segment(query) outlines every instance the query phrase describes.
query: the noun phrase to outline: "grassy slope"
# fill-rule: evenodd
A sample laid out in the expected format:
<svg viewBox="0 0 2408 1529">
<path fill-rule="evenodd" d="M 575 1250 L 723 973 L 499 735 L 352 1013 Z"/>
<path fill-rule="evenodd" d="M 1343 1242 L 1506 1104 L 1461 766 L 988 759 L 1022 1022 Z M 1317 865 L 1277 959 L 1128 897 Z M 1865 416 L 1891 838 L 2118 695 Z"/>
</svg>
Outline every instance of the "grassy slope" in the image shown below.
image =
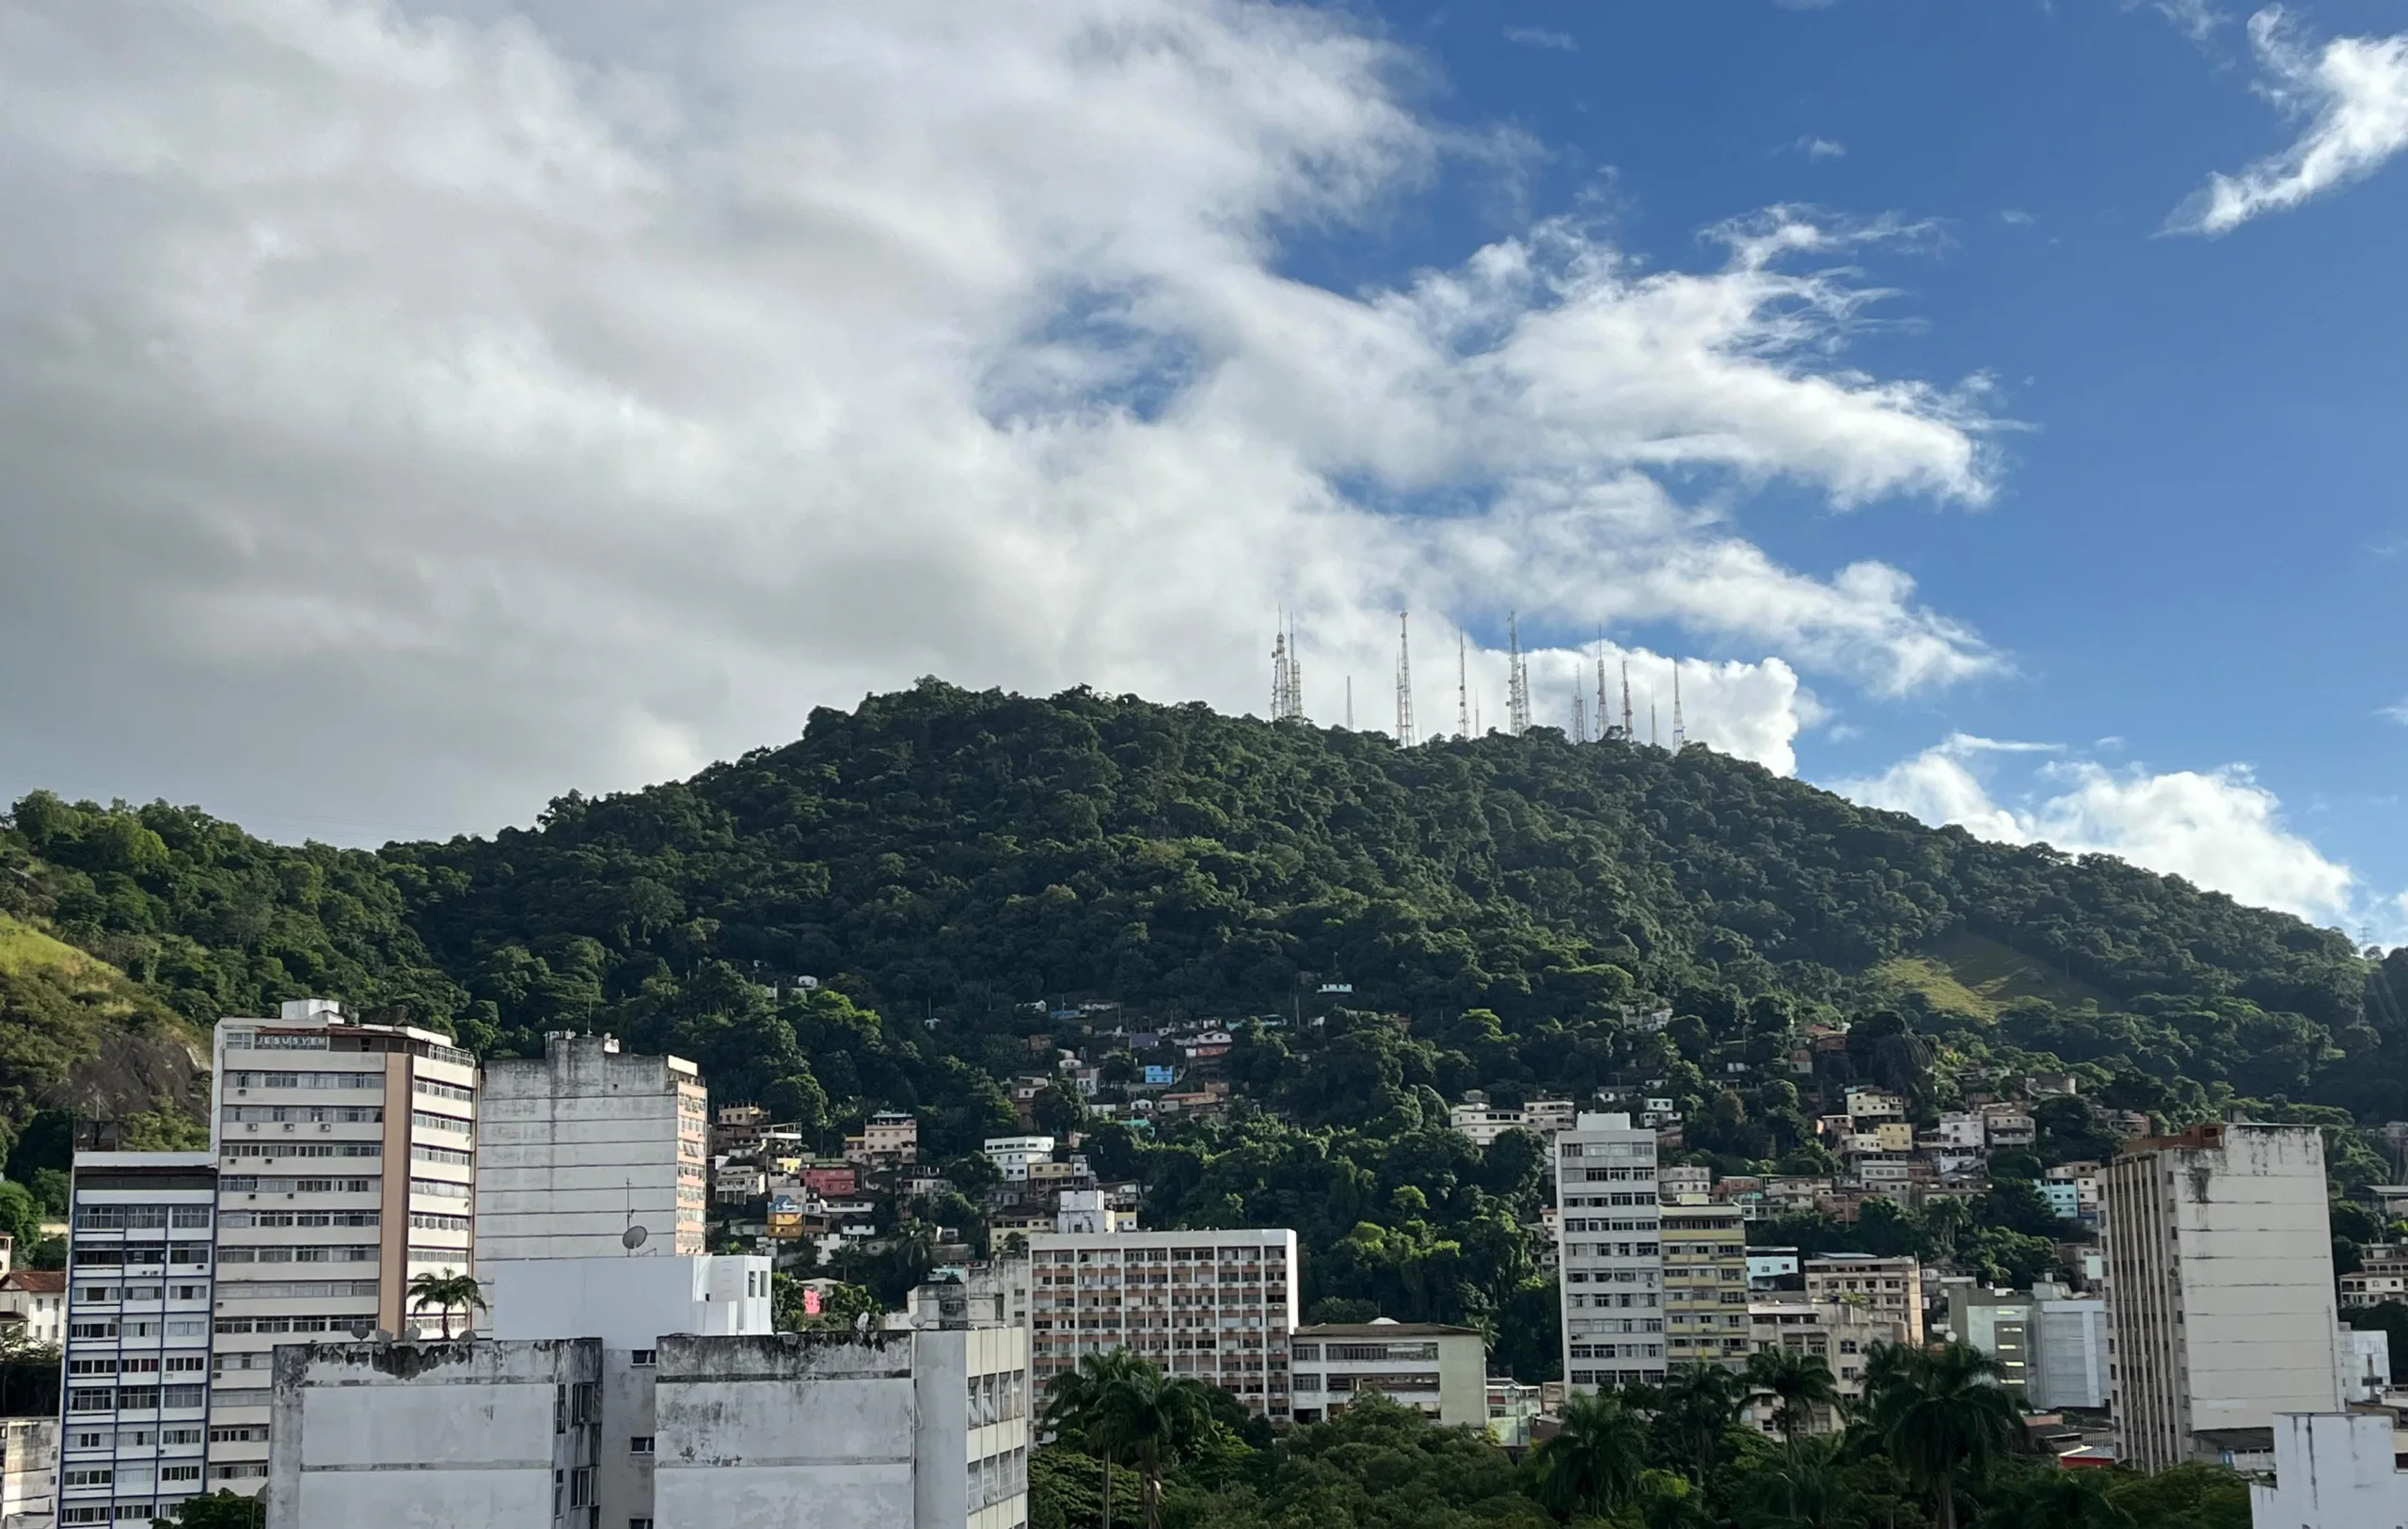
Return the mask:
<svg viewBox="0 0 2408 1529">
<path fill-rule="evenodd" d="M 1964 932 L 1928 944 L 1913 954 L 1891 959 L 1874 968 L 1875 980 L 1902 990 L 1920 993 L 1938 1009 L 1991 1021 L 2017 1000 L 2038 999 L 2065 1009 L 2115 1008 L 2112 997 L 2096 988 L 1985 936 Z"/>
</svg>

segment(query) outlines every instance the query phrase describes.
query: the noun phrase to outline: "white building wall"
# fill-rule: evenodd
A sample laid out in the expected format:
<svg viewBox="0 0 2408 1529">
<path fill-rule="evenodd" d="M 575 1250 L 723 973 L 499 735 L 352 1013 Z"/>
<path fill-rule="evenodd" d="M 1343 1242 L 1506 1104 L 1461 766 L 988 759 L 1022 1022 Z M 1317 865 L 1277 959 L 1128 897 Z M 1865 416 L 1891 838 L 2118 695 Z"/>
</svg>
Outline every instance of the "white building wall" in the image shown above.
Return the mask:
<svg viewBox="0 0 2408 1529">
<path fill-rule="evenodd" d="M 214 1162 L 208 1153 L 81 1153 L 73 1160 L 57 1508 L 62 1524 L 88 1524 L 171 1516 L 174 1505 L 202 1491 L 204 1483 L 214 1279 Z"/>
<path fill-rule="evenodd" d="M 1294 1336 L 1291 1358 L 1293 1403 L 1299 1422 L 1331 1417 L 1363 1394 L 1377 1393 L 1418 1410 L 1441 1426 L 1484 1427 L 1487 1421 L 1486 1344 L 1480 1331 L 1436 1325 L 1381 1322 L 1362 1325 L 1326 1325 L 1300 1329 Z"/>
<path fill-rule="evenodd" d="M 479 1119 L 477 1260 L 619 1256 L 630 1226 L 645 1229 L 644 1247 L 687 1256 L 705 1251 L 707 1100 L 693 1063 L 675 1057 L 625 1057 L 609 1036 L 553 1036 L 542 1059 L 499 1059 L 487 1065 Z"/>
<path fill-rule="evenodd" d="M 1582 1113 L 1573 1129 L 1560 1133 L 1554 1141 L 1565 1378 L 1575 1392 L 1587 1392 L 1612 1383 L 1660 1382 L 1666 1371 L 1660 1216 L 1656 1132 L 1632 1126 L 1628 1114 Z"/>
<path fill-rule="evenodd" d="M 2273 1482 L 2254 1482 L 2250 1489 L 2253 1529 L 2395 1529 L 2408 1521 L 2408 1479 L 2395 1466 L 2393 1425 L 2389 1414 L 2286 1413 L 2273 1419 L 2275 1475 Z"/>
<path fill-rule="evenodd" d="M 599 1344 L 593 1340 L 515 1343 L 473 1341 L 287 1345 L 276 1356 L 267 1529 L 582 1529 L 594 1514 L 592 1473 L 600 1425 L 597 1414 Z"/>
<path fill-rule="evenodd" d="M 60 1432 L 58 1421 L 46 1418 L 9 1418 L 0 1424 L 0 1529 L 49 1529 L 55 1522 Z"/>
<path fill-rule="evenodd" d="M 662 1339 L 657 1393 L 655 1529 L 1011 1529 L 1026 1521 L 1025 1476 L 1031 1385 L 1024 1331 L 994 1329 L 967 1331 L 878 1330 L 858 1334 L 793 1334 L 731 1339 Z"/>
</svg>

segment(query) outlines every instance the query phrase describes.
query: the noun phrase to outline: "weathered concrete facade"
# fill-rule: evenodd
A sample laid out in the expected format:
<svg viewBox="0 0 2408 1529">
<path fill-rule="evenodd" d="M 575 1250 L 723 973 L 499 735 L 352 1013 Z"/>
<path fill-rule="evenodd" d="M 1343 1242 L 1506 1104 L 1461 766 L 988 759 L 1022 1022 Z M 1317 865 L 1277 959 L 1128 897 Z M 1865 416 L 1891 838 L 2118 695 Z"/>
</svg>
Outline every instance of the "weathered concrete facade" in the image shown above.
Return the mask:
<svg viewBox="0 0 2408 1529">
<path fill-rule="evenodd" d="M 476 1340 L 289 1345 L 276 1350 L 267 1529 L 567 1529 L 594 1521 L 599 1494 L 594 1467 L 601 1436 L 601 1344 L 594 1339 L 505 1342 Z"/>
<path fill-rule="evenodd" d="M 2176 1137 L 2133 1140 L 2103 1175 L 2101 1212 L 2113 1361 L 2114 1409 L 2126 1461 L 2151 1472 L 2210 1455 L 2196 1436 L 2206 1430 L 2269 1429 L 2280 1412 L 2337 1412 L 2340 1406 L 2333 1356 L 2337 1314 L 2321 1140 L 2316 1128 L 2212 1123 Z"/>
<path fill-rule="evenodd" d="M 965 1330 L 877 1330 L 855 1334 L 790 1334 L 732 1339 L 665 1337 L 661 1344 L 657 1385 L 656 1529 L 782 1529 L 800 1522 L 820 1529 L 1018 1529 L 1026 1522 L 1026 1461 L 1031 1401 L 1025 1330 L 999 1328 Z"/>
<path fill-rule="evenodd" d="M 2274 1481 L 2252 1483 L 2250 1489 L 2253 1529 L 2392 1529 L 2408 1521 L 2408 1476 L 2397 1469 L 2392 1422 L 2387 1414 L 2282 1414 L 2273 1421 Z"/>
<path fill-rule="evenodd" d="M 553 1036 L 542 1059 L 496 1059 L 486 1069 L 478 1128 L 476 1257 L 480 1266 L 498 1260 L 619 1256 L 630 1227 L 643 1228 L 645 1249 L 680 1255 L 702 1254 L 706 1203 L 706 1095 L 694 1064 L 680 1058 L 624 1056 L 610 1036 Z"/>
</svg>

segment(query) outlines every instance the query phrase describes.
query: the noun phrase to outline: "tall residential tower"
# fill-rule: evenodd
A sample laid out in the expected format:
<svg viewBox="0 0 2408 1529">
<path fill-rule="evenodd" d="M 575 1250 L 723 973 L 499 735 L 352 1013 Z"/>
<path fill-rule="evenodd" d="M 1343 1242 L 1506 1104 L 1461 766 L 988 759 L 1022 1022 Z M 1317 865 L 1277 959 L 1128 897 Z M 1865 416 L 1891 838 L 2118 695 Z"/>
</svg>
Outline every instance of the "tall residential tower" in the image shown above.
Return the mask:
<svg viewBox="0 0 2408 1529">
<path fill-rule="evenodd" d="M 706 1187 L 707 1099 L 694 1063 L 676 1057 L 622 1055 L 612 1037 L 555 1034 L 541 1059 L 497 1059 L 486 1066 L 479 1122 L 476 1254 L 479 1266 L 500 1260 L 624 1256 L 630 1243 L 642 1251 L 687 1255 L 703 1254 Z"/>
<path fill-rule="evenodd" d="M 1580 1113 L 1573 1129 L 1556 1135 L 1555 1153 L 1565 1378 L 1576 1393 L 1620 1384 L 1661 1382 L 1667 1363 L 1656 1138 L 1653 1130 L 1632 1127 L 1628 1114 Z"/>
</svg>

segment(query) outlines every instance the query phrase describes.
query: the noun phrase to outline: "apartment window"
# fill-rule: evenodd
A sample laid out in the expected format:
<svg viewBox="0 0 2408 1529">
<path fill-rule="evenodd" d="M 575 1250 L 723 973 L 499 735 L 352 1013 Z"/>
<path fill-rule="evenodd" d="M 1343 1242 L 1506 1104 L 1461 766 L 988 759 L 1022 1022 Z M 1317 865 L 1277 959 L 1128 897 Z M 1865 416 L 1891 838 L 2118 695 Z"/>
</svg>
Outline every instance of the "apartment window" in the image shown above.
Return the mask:
<svg viewBox="0 0 2408 1529">
<path fill-rule="evenodd" d="M 629 1441 L 628 1451 L 630 1455 L 650 1457 L 655 1454 L 655 1436 L 632 1436 Z"/>
<path fill-rule="evenodd" d="M 574 1509 L 594 1506 L 595 1499 L 595 1467 L 584 1467 L 571 1471 L 569 1478 L 569 1495 L 568 1505 Z"/>
<path fill-rule="evenodd" d="M 632 1367 L 652 1367 L 657 1365 L 657 1350 L 649 1348 L 630 1350 L 630 1363 Z"/>
</svg>

